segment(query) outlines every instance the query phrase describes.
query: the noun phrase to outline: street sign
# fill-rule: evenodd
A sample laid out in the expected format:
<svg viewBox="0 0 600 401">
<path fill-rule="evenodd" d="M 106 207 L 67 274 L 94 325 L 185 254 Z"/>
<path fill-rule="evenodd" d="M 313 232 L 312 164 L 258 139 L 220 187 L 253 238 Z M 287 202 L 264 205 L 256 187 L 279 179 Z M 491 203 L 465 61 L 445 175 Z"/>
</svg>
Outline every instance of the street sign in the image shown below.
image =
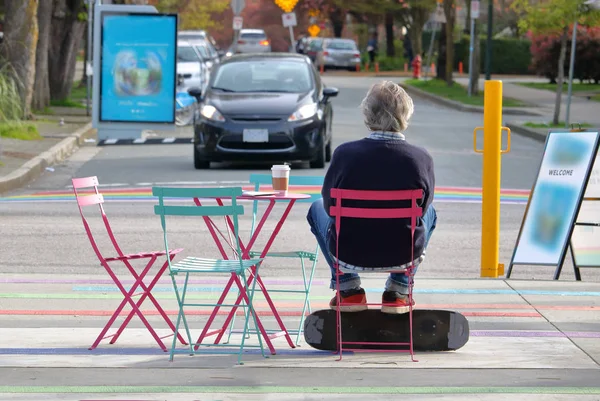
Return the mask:
<svg viewBox="0 0 600 401">
<path fill-rule="evenodd" d="M 234 16 L 233 21 L 233 29 L 234 31 L 238 31 L 242 29 L 243 25 L 243 17 L 239 16 Z"/>
<path fill-rule="evenodd" d="M 478 19 L 480 15 L 480 1 L 478 0 L 471 0 L 471 18 L 474 19 Z"/>
<path fill-rule="evenodd" d="M 292 12 L 292 11 L 298 2 L 300 0 L 275 0 L 275 2 L 284 12 L 288 13 Z"/>
<path fill-rule="evenodd" d="M 239 15 L 241 12 L 245 7 L 245 0 L 231 0 L 231 8 L 233 12 L 234 15 Z"/>
<path fill-rule="evenodd" d="M 308 33 L 309 33 L 311 37 L 315 37 L 319 34 L 321 30 L 319 26 L 317 25 L 310 25 L 308 28 Z"/>
<path fill-rule="evenodd" d="M 444 24 L 446 23 L 446 19 L 443 8 L 442 8 L 440 4 L 438 4 L 438 6 L 435 11 L 433 18 L 433 21 L 439 23 Z"/>
<path fill-rule="evenodd" d="M 288 13 L 282 14 L 282 18 L 283 26 L 286 27 L 292 27 L 297 26 L 297 20 L 295 11 L 290 13 Z"/>
</svg>

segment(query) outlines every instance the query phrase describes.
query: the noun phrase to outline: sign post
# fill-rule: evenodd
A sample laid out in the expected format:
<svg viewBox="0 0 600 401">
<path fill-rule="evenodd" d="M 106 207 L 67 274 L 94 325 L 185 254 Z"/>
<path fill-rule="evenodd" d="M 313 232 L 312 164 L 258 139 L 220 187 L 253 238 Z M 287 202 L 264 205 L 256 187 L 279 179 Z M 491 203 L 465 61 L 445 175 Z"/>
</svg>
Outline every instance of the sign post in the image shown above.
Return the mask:
<svg viewBox="0 0 600 401">
<path fill-rule="evenodd" d="M 290 51 L 293 52 L 294 46 L 294 38 L 293 27 L 297 25 L 296 17 L 295 13 L 292 12 L 299 0 L 275 0 L 276 5 L 277 5 L 286 13 L 282 15 L 283 25 L 285 27 L 289 27 L 290 35 Z"/>
<path fill-rule="evenodd" d="M 573 256 L 576 276 L 578 276 L 577 262 L 582 263 L 586 266 L 599 265 L 598 243 L 594 244 L 596 259 L 584 261 L 588 241 L 581 241 L 586 228 L 574 235 L 576 224 L 588 228 L 589 224 L 578 221 L 584 197 L 600 193 L 598 186 L 592 173 L 598 150 L 600 135 L 599 131 L 566 131 L 549 131 L 537 178 L 532 189 L 506 277 L 510 278 L 513 265 L 556 266 L 554 280 L 559 278 L 569 244 Z M 599 218 L 592 210 L 592 217 Z M 584 211 L 584 218 L 591 218 Z"/>
<path fill-rule="evenodd" d="M 176 14 L 159 14 L 154 6 L 132 5 L 113 5 L 97 4 L 94 11 L 93 38 L 93 60 L 92 123 L 98 132 L 98 144 L 121 140 L 137 139 L 141 137 L 144 130 L 171 131 L 175 129 L 175 113 L 177 37 L 178 18 Z"/>
<path fill-rule="evenodd" d="M 424 66 L 425 74 L 425 79 L 427 79 L 430 71 L 431 65 L 431 60 L 433 56 L 433 49 L 435 40 L 435 36 L 438 26 L 438 24 L 442 24 L 446 23 L 446 19 L 442 5 L 441 0 L 437 0 L 437 6 L 432 19 L 434 24 L 428 52 L 426 66 Z"/>
<path fill-rule="evenodd" d="M 469 66 L 469 75 L 468 96 L 471 97 L 472 95 L 473 66 L 474 56 L 474 47 L 475 37 L 474 33 L 475 27 L 475 22 L 479 17 L 479 0 L 471 0 L 471 9 L 470 32 L 470 43 Z"/>
<path fill-rule="evenodd" d="M 237 46 L 239 37 L 239 32 L 242 28 L 243 24 L 243 19 L 240 15 L 242 11 L 245 7 L 245 0 L 231 0 L 230 4 L 234 15 L 233 22 L 234 37 L 233 40 L 233 46 L 234 54 L 237 50 Z"/>
<path fill-rule="evenodd" d="M 293 27 L 298 25 L 297 24 L 296 12 L 291 12 L 289 13 L 283 13 L 282 18 L 283 26 L 289 28 L 291 42 L 291 46 L 290 51 L 292 51 L 293 53 L 295 39 L 294 36 Z"/>
</svg>

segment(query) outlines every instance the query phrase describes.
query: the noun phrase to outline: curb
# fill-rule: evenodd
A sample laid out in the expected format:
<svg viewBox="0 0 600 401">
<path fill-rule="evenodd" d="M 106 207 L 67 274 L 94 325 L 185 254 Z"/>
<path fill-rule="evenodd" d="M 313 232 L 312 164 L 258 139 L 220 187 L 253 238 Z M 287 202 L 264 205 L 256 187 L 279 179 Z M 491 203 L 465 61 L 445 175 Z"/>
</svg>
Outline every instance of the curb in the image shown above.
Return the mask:
<svg viewBox="0 0 600 401">
<path fill-rule="evenodd" d="M 521 135 L 535 140 L 541 142 L 545 142 L 547 137 L 546 133 L 539 132 L 538 130 L 528 128 L 521 125 L 516 124 L 512 123 L 506 123 L 505 126 L 511 130 L 511 131 Z"/>
<path fill-rule="evenodd" d="M 138 145 L 169 144 L 188 144 L 193 143 L 193 137 L 170 137 L 168 138 L 149 138 L 127 139 L 110 139 L 102 140 L 98 141 L 97 146 L 129 145 Z"/>
<path fill-rule="evenodd" d="M 5 193 L 20 188 L 25 184 L 39 177 L 46 167 L 50 166 L 65 159 L 73 153 L 83 142 L 87 133 L 92 129 L 92 124 L 90 122 L 76 131 L 48 150 L 29 160 L 19 168 L 4 177 L 0 177 L 0 194 Z"/>
<path fill-rule="evenodd" d="M 439 104 L 461 111 L 477 113 L 483 113 L 483 107 L 481 106 L 466 105 L 462 103 L 441 97 L 427 92 L 401 82 L 402 83 L 398 83 L 408 94 L 424 98 L 433 102 Z M 502 115 L 517 115 L 538 116 L 542 116 L 542 114 L 527 111 L 516 108 L 503 108 Z"/>
</svg>

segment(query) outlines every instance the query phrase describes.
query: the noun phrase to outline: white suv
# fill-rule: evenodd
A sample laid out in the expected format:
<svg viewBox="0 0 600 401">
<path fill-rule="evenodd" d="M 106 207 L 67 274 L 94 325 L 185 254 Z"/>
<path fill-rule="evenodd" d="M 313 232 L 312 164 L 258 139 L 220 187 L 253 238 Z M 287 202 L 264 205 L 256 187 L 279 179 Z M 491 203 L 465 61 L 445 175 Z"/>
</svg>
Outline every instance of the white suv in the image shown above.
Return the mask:
<svg viewBox="0 0 600 401">
<path fill-rule="evenodd" d="M 242 29 L 239 34 L 236 52 L 239 53 L 267 53 L 271 52 L 271 45 L 269 40 L 264 30 L 260 29 Z"/>
</svg>

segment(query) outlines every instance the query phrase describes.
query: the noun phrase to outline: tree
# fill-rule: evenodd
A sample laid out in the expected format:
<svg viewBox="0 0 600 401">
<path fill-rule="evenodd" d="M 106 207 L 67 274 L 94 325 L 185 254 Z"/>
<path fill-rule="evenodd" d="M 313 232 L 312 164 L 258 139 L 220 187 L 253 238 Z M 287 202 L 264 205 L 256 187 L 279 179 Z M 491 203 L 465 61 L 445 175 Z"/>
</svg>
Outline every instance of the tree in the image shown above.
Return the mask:
<svg viewBox="0 0 600 401">
<path fill-rule="evenodd" d="M 446 27 L 446 48 L 445 71 L 445 78 L 448 86 L 453 86 L 454 54 L 454 30 L 456 15 L 456 9 L 455 0 L 443 0 L 443 7 L 446 20 L 445 29 Z"/>
<path fill-rule="evenodd" d="M 36 48 L 38 35 L 37 13 L 38 9 L 38 0 L 4 0 L 4 37 L 2 45 L 0 49 L 3 60 L 9 65 L 14 73 L 13 79 L 18 83 L 22 106 L 23 116 L 28 119 L 31 115 L 31 102 L 33 94 L 33 89 L 35 73 Z"/>
<path fill-rule="evenodd" d="M 515 0 L 511 7 L 518 13 L 524 14 L 519 21 L 519 26 L 525 31 L 529 30 L 534 33 L 560 34 L 560 50 L 558 62 L 558 71 L 556 97 L 553 119 L 553 124 L 559 125 L 562 95 L 564 79 L 564 68 L 566 53 L 569 28 L 576 19 L 580 25 L 591 25 L 600 23 L 600 11 L 596 11 L 590 10 L 583 6 L 583 1 L 577 0 L 540 0 L 533 5 L 530 0 Z"/>
<path fill-rule="evenodd" d="M 84 36 L 86 22 L 86 17 L 84 5 L 84 0 L 54 0 L 50 33 L 50 39 L 48 57 L 48 63 L 50 94 L 52 100 L 66 100 L 69 96 L 72 89 L 76 65 L 76 60 L 77 54 Z"/>
<path fill-rule="evenodd" d="M 226 0 L 156 0 L 148 3 L 155 5 L 160 12 L 174 12 L 179 13 L 180 20 L 179 25 L 179 30 L 192 29 L 201 29 L 222 28 L 221 24 L 218 20 L 213 18 L 214 13 L 221 13 L 230 7 L 230 1 Z"/>
<path fill-rule="evenodd" d="M 422 42 L 423 28 L 431 13 L 435 9 L 436 1 L 434 0 L 403 0 L 403 10 L 399 13 L 399 17 L 403 24 L 406 28 L 412 45 L 414 55 L 423 55 L 423 44 Z"/>
<path fill-rule="evenodd" d="M 39 32 L 37 44 L 36 55 L 35 80 L 33 92 L 32 108 L 35 110 L 42 110 L 50 105 L 50 92 L 48 66 L 48 57 L 50 38 L 53 0 L 39 0 L 38 9 L 38 20 Z"/>
</svg>

